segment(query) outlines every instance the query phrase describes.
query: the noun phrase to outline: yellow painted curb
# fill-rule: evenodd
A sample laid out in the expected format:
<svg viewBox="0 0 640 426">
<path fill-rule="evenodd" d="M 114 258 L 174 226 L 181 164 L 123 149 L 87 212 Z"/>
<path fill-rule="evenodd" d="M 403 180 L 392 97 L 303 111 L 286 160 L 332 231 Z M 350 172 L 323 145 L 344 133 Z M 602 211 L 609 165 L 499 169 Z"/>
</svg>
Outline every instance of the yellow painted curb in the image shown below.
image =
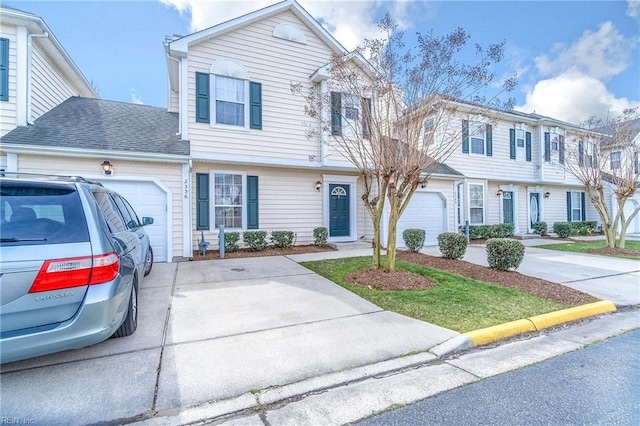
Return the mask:
<svg viewBox="0 0 640 426">
<path fill-rule="evenodd" d="M 547 328 L 560 324 L 600 314 L 616 311 L 616 307 L 612 302 L 606 301 L 602 301 L 579 306 L 549 313 L 543 314 L 529 318 L 529 319 L 535 326 L 537 330 L 541 330 Z"/>
<path fill-rule="evenodd" d="M 497 341 L 520 334 L 537 331 L 531 320 L 522 319 L 486 328 L 465 333 L 464 334 L 472 340 L 474 346 L 479 346 Z"/>
</svg>

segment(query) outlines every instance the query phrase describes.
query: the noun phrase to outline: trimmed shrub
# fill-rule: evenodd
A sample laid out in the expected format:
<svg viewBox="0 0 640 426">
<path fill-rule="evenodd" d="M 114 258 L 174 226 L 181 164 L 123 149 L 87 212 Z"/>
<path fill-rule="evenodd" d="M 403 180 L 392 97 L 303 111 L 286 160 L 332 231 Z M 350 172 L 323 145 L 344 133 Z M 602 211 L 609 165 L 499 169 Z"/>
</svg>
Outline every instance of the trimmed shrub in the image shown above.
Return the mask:
<svg viewBox="0 0 640 426">
<path fill-rule="evenodd" d="M 245 245 L 249 247 L 253 251 L 260 251 L 266 248 L 267 244 L 266 239 L 267 231 L 245 231 L 243 234 L 243 241 Z"/>
<path fill-rule="evenodd" d="M 294 232 L 290 231 L 271 231 L 271 240 L 275 247 L 280 248 L 288 248 L 294 245 L 295 236 Z"/>
<path fill-rule="evenodd" d="M 544 236 L 547 235 L 547 223 L 543 221 L 538 221 L 533 224 L 533 229 L 535 234 L 542 235 Z"/>
<path fill-rule="evenodd" d="M 439 249 L 443 256 L 444 257 L 450 259 L 461 259 L 465 254 L 467 246 L 467 240 L 465 234 L 446 232 L 438 235 L 437 240 L 438 238 Z"/>
<path fill-rule="evenodd" d="M 314 242 L 315 245 L 323 245 L 327 243 L 328 237 L 328 229 L 325 227 L 318 227 L 313 230 Z"/>
<path fill-rule="evenodd" d="M 524 245 L 519 241 L 507 238 L 495 238 L 487 241 L 486 248 L 488 265 L 492 268 L 502 270 L 507 270 L 511 268 L 517 268 L 522 262 L 524 255 Z"/>
<path fill-rule="evenodd" d="M 510 237 L 514 235 L 514 224 L 498 224 L 494 225 L 469 225 L 469 240 L 479 239 L 502 238 L 506 238 Z M 461 227 L 461 232 L 464 233 L 464 227 Z"/>
<path fill-rule="evenodd" d="M 240 238 L 240 232 L 224 232 L 224 243 L 225 251 L 230 252 L 235 252 L 239 250 L 238 242 Z"/>
<path fill-rule="evenodd" d="M 572 227 L 570 223 L 568 222 L 555 222 L 553 225 L 553 232 L 557 234 L 559 236 L 557 237 L 565 238 L 569 237 L 571 234 Z"/>
<path fill-rule="evenodd" d="M 424 245 L 425 240 L 426 236 L 426 231 L 422 229 L 409 228 L 403 231 L 402 235 L 405 245 L 410 251 L 414 252 L 418 252 Z"/>
</svg>

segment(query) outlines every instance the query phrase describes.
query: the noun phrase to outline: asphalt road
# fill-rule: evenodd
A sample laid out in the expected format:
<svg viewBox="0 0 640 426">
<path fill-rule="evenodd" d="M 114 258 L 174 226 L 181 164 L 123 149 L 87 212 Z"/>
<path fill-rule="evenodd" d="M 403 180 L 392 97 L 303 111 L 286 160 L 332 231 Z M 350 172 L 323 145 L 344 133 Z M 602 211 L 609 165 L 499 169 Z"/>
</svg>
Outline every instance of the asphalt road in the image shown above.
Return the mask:
<svg viewBox="0 0 640 426">
<path fill-rule="evenodd" d="M 523 369 L 487 379 L 357 423 L 362 426 L 393 425 L 479 425 L 597 424 L 640 425 L 640 330 L 636 330 L 532 366 Z"/>
</svg>

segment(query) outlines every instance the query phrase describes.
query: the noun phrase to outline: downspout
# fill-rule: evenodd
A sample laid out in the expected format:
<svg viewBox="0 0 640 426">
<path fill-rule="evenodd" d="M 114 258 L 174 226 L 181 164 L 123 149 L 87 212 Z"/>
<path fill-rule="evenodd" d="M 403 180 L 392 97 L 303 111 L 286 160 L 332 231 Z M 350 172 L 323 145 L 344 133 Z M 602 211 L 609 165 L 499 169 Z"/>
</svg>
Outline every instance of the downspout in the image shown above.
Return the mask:
<svg viewBox="0 0 640 426">
<path fill-rule="evenodd" d="M 178 106 L 179 126 L 178 133 L 175 135 L 181 135 L 182 133 L 182 121 L 181 117 L 182 113 L 181 107 L 180 96 L 182 96 L 182 93 L 180 93 L 178 101 Z M 179 80 L 180 83 L 181 79 L 181 64 L 179 60 L 175 58 L 171 57 L 167 52 L 167 55 L 166 55 L 168 59 L 176 62 L 178 66 Z M 169 83 L 169 93 L 170 91 L 170 85 Z M 190 165 L 190 170 L 191 168 L 191 163 Z"/>
<path fill-rule="evenodd" d="M 45 32 L 42 34 L 28 34 L 27 37 L 27 92 L 26 115 L 26 121 L 28 126 L 33 124 L 31 112 L 32 108 L 32 77 L 31 79 L 32 71 L 32 40 L 34 37 L 49 38 L 49 32 Z"/>
</svg>

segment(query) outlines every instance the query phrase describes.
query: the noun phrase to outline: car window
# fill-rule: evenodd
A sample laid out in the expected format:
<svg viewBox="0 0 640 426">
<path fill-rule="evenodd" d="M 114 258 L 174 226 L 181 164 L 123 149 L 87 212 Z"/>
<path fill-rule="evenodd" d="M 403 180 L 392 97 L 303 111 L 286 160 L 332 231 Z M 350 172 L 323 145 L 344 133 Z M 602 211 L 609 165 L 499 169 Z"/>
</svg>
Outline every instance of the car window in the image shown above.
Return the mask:
<svg viewBox="0 0 640 426">
<path fill-rule="evenodd" d="M 127 228 L 134 229 L 140 226 L 140 225 L 134 213 L 133 216 L 129 210 L 128 210 L 124 200 L 120 196 L 116 194 L 112 194 L 112 197 L 119 209 L 126 222 Z"/>
<path fill-rule="evenodd" d="M 111 233 L 122 232 L 127 229 L 123 219 L 118 209 L 113 200 L 108 193 L 101 191 L 94 191 L 93 195 L 106 221 Z"/>
<path fill-rule="evenodd" d="M 75 188 L 54 186 L 41 183 L 28 182 L 2 182 L 0 190 L 0 232 L 2 245 L 28 245 L 68 243 L 89 241 L 89 235 L 85 217 L 80 197 Z"/>
<path fill-rule="evenodd" d="M 127 200 L 122 197 L 120 197 L 128 211 L 131 217 L 137 222 L 138 226 L 142 226 L 142 224 L 140 220 L 132 206 L 131 206 Z"/>
</svg>

